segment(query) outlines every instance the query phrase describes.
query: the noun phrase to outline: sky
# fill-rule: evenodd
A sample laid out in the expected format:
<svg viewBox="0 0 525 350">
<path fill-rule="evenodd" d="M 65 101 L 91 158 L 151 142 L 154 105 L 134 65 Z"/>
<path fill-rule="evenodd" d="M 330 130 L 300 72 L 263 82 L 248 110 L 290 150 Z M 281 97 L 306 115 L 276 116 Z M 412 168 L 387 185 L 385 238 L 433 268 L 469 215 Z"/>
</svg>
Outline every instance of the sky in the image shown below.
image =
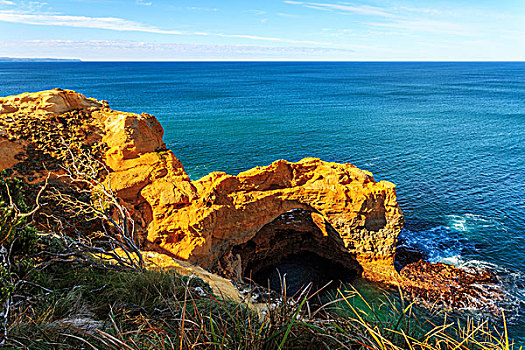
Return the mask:
<svg viewBox="0 0 525 350">
<path fill-rule="evenodd" d="M 76 58 L 84 60 L 107 61 L 265 60 L 408 61 L 525 61 L 525 0 L 385 0 L 351 1 L 315 0 L 307 1 L 283 0 L 245 0 L 241 1 L 219 0 L 48 0 L 42 1 L 0 0 L 0 57 L 31 57 Z"/>
</svg>

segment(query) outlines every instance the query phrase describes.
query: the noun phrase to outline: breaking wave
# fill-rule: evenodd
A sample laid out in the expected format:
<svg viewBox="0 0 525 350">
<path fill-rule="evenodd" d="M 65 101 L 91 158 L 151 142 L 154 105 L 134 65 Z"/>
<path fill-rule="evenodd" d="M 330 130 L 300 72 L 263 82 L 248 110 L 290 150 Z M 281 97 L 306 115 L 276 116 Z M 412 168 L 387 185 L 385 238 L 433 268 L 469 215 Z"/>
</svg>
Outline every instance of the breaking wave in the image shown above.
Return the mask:
<svg viewBox="0 0 525 350">
<path fill-rule="evenodd" d="M 478 258 L 483 256 L 483 251 L 476 248 L 475 236 L 486 231 L 506 230 L 502 224 L 493 220 L 475 214 L 466 214 L 462 215 L 446 215 L 446 224 L 424 229 L 403 229 L 400 235 L 400 245 L 417 248 L 422 251 L 430 262 L 440 262 L 450 264 L 473 273 L 482 270 L 490 270 L 498 276 L 503 294 L 503 300 L 487 300 L 483 302 L 497 304 L 498 308 L 504 311 L 509 322 L 518 321 L 520 315 L 525 314 L 525 288 L 524 277 L 521 272 Z"/>
</svg>

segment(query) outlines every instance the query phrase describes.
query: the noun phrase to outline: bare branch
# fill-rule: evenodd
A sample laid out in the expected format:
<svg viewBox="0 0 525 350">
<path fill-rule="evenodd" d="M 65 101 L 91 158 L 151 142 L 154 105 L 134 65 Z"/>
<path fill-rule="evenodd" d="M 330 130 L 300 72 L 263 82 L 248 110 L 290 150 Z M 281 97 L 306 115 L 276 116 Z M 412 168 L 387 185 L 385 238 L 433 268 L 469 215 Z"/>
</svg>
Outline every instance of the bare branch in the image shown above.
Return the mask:
<svg viewBox="0 0 525 350">
<path fill-rule="evenodd" d="M 66 222 L 74 218 L 82 218 L 88 222 L 96 219 L 100 221 L 101 231 L 88 234 L 90 236 L 97 235 L 97 241 L 103 241 L 113 250 L 116 246 L 124 253 L 124 257 L 105 250 L 100 245 L 95 248 L 90 238 L 86 234 L 76 230 L 78 238 L 74 246 L 104 256 L 109 256 L 122 266 L 133 267 L 143 267 L 143 257 L 135 239 L 135 223 L 129 211 L 113 191 L 111 185 L 111 177 L 110 172 L 104 163 L 96 159 L 86 152 L 79 151 L 76 155 L 66 142 L 62 139 L 64 147 L 67 151 L 68 159 L 61 167 L 64 173 L 56 177 L 66 179 L 74 190 L 73 194 L 69 194 L 57 187 L 49 198 L 56 202 L 67 215 L 67 219 L 53 215 L 55 220 L 65 222 L 69 226 L 73 226 Z"/>
<path fill-rule="evenodd" d="M 48 183 L 51 173 L 48 173 L 44 184 L 40 189 L 38 193 L 35 201 L 36 205 L 34 209 L 27 213 L 19 213 L 16 215 L 20 218 L 22 218 L 30 216 L 34 214 L 41 208 L 40 199 L 42 195 L 42 194 L 47 187 Z"/>
</svg>

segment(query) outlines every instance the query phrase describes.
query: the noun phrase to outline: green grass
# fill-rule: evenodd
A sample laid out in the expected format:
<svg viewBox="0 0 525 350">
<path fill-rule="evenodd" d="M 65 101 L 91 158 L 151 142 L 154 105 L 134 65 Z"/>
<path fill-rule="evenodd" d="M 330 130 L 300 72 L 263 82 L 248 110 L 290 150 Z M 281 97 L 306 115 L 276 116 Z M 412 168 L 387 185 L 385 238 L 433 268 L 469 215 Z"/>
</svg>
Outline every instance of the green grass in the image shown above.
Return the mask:
<svg viewBox="0 0 525 350">
<path fill-rule="evenodd" d="M 35 275 L 33 280 L 15 295 L 14 301 L 18 305 L 12 310 L 8 329 L 9 343 L 12 347 L 39 349 L 347 349 L 516 349 L 504 331 L 490 330 L 487 322 L 475 322 L 469 319 L 462 322 L 441 316 L 441 323 L 435 323 L 436 315 L 431 319 L 422 319 L 414 312 L 412 304 L 402 306 L 398 303 L 384 301 L 379 309 L 356 293 L 339 293 L 338 302 L 314 308 L 314 297 L 285 298 L 280 306 L 268 307 L 265 315 L 252 311 L 243 304 L 216 298 L 204 282 L 196 278 L 182 277 L 173 272 L 152 270 L 126 271 L 105 270 L 62 263 L 53 265 Z M 391 316 L 384 317 L 387 306 Z"/>
<path fill-rule="evenodd" d="M 27 198 L 21 181 L 4 179 L 5 173 L 0 173 L 0 305 L 0 346 L 17 349 L 237 349 L 263 350 L 284 349 L 362 349 L 399 350 L 406 349 L 437 350 L 475 349 L 484 350 L 503 350 L 522 349 L 511 342 L 503 316 L 503 327 L 495 328 L 486 321 L 474 321 L 430 312 L 404 300 L 385 297 L 368 300 L 356 291 L 337 291 L 329 302 L 322 303 L 317 296 L 305 292 L 296 297 L 281 296 L 279 300 L 268 301 L 258 312 L 242 303 L 221 299 L 213 294 L 211 288 L 200 279 L 181 276 L 172 271 L 139 269 L 129 269 L 101 264 L 93 259 L 79 259 L 67 246 L 69 240 L 61 240 L 49 234 L 43 235 L 34 228 L 32 218 L 20 216 L 18 212 L 27 212 L 30 208 L 25 202 Z"/>
</svg>

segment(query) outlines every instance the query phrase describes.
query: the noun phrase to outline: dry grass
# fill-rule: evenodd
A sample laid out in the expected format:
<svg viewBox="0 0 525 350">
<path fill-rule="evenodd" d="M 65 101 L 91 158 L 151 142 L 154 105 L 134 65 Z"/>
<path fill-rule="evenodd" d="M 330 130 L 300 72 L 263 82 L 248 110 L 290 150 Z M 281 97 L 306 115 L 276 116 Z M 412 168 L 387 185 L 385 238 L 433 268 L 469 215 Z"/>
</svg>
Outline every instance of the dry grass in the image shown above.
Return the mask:
<svg viewBox="0 0 525 350">
<path fill-rule="evenodd" d="M 65 235 L 41 234 L 32 227 L 32 221 L 22 213 L 31 212 L 26 203 L 22 184 L 13 180 L 7 181 L 0 177 L 0 303 L 3 308 L 0 313 L 0 345 L 10 348 L 51 349 L 242 349 L 258 350 L 289 349 L 369 349 L 392 350 L 405 349 L 438 350 L 459 349 L 502 350 L 521 349 L 510 340 L 504 316 L 501 327 L 496 328 L 487 321 L 450 317 L 445 314 L 430 312 L 404 300 L 385 297 L 378 300 L 367 300 L 355 290 L 349 292 L 340 290 L 327 302 L 321 302 L 319 296 L 307 289 L 292 297 L 285 295 L 267 302 L 264 313 L 248 309 L 245 304 L 217 298 L 203 281 L 178 275 L 171 271 L 158 271 L 107 264 L 93 259 L 76 259 L 68 245 Z"/>
<path fill-rule="evenodd" d="M 269 302 L 264 316 L 248 309 L 242 304 L 216 298 L 201 280 L 179 276 L 170 271 L 108 271 L 85 267 L 73 269 L 65 264 L 50 267 L 35 278 L 32 285 L 28 285 L 14 300 L 16 307 L 12 310 L 8 332 L 10 345 L 16 348 L 47 349 L 276 349 L 379 349 L 383 350 L 412 349 L 502 349 L 518 349 L 509 338 L 505 326 L 500 330 L 491 327 L 488 321 L 460 320 L 440 315 L 421 316 L 413 303 L 408 305 L 386 298 L 380 307 L 373 306 L 356 291 L 350 293 L 338 291 L 338 299 L 316 307 L 317 296 L 303 293 L 294 297 L 282 296 L 281 303 Z"/>
</svg>

